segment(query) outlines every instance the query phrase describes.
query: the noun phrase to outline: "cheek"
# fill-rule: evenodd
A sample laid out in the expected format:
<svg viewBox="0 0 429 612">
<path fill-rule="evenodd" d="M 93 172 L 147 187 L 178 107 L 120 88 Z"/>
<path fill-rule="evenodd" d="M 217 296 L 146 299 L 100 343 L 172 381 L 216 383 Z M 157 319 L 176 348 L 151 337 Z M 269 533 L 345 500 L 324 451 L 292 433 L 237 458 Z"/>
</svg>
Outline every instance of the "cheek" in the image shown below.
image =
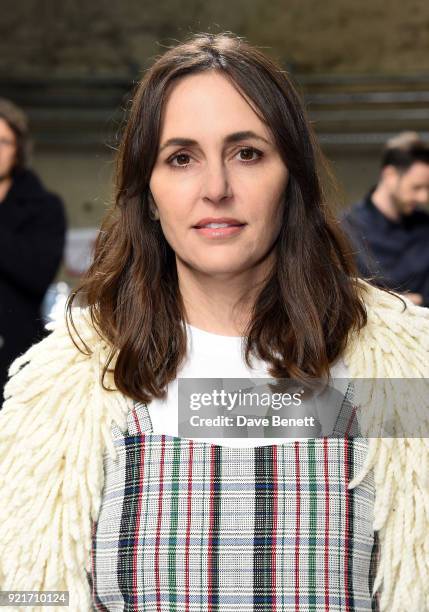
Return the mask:
<svg viewBox="0 0 429 612">
<path fill-rule="evenodd" d="M 17 156 L 17 150 L 15 149 L 11 149 L 13 150 L 8 151 L 8 159 L 11 163 L 14 162 Z"/>
<path fill-rule="evenodd" d="M 178 178 L 171 178 L 160 173 L 150 181 L 150 188 L 160 213 L 163 218 L 170 223 L 176 222 L 181 223 L 190 216 L 191 203 L 195 197 L 195 187 L 193 187 L 191 181 Z"/>
<path fill-rule="evenodd" d="M 174 206 L 169 201 L 169 205 L 163 207 L 159 206 L 161 219 L 160 221 L 162 230 L 167 241 L 173 250 L 181 252 L 189 248 L 189 243 L 192 236 L 192 231 L 191 227 L 193 220 L 191 213 L 181 206 Z"/>
<path fill-rule="evenodd" d="M 9 166 L 13 163 L 15 155 L 13 152 L 5 151 L 1 151 L 0 149 L 0 159 L 2 163 L 8 166 Z"/>
<path fill-rule="evenodd" d="M 280 232 L 283 216 L 283 209 L 282 204 L 277 204 L 266 203 L 266 207 L 254 212 L 254 217 L 251 223 L 252 227 L 248 235 L 249 242 L 252 246 L 252 250 L 263 251 L 270 247 L 277 238 Z"/>
<path fill-rule="evenodd" d="M 415 193 L 411 185 L 403 185 L 400 195 L 401 199 L 405 201 L 408 201 L 414 198 Z"/>
<path fill-rule="evenodd" d="M 269 225 L 278 225 L 281 220 L 283 216 L 284 209 L 285 203 L 285 190 L 278 189 L 271 192 L 268 197 L 265 201 L 265 205 L 261 213 L 265 218 L 265 223 Z"/>
<path fill-rule="evenodd" d="M 182 232 L 189 228 L 193 221 L 192 210 L 192 199 L 184 194 L 176 190 L 171 191 L 163 194 L 165 195 L 157 200 L 157 201 L 160 214 L 166 224 L 174 230 Z"/>
</svg>

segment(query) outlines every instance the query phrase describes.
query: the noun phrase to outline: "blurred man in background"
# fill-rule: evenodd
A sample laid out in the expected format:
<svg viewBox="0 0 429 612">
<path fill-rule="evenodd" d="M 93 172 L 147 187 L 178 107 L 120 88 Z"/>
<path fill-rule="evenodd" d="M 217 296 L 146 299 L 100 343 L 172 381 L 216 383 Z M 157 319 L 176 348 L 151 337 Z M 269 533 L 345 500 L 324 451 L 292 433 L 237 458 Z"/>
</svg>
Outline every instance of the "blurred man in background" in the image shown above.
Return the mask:
<svg viewBox="0 0 429 612">
<path fill-rule="evenodd" d="M 380 176 L 377 185 L 372 187 L 365 197 L 345 212 L 341 218 L 342 227 L 348 234 L 355 249 L 355 255 L 360 273 L 365 277 L 373 277 L 375 282 L 405 294 L 416 304 L 429 307 L 429 145 L 418 138 L 418 134 L 413 132 L 404 132 L 387 142 L 382 159 Z"/>
<path fill-rule="evenodd" d="M 65 239 L 66 219 L 63 203 L 57 196 L 47 191 L 33 171 L 27 168 L 28 138 L 27 116 L 12 102 L 0 98 L 0 409 L 3 401 L 3 388 L 7 378 L 8 367 L 15 358 L 48 333 L 44 327 L 40 309 L 43 298 L 61 263 Z"/>
</svg>

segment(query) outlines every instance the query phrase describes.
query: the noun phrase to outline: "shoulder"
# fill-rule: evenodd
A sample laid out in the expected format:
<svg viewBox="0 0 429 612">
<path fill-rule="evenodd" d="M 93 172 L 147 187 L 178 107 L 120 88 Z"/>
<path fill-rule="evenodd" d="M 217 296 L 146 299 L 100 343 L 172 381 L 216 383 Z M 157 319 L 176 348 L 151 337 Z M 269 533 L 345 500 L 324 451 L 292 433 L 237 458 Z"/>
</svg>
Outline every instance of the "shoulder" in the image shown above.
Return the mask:
<svg viewBox="0 0 429 612">
<path fill-rule="evenodd" d="M 3 407 L 2 415 L 9 411 L 9 406 L 13 403 L 9 402 L 9 398 L 19 398 L 25 392 L 24 396 L 26 400 L 36 397 L 40 391 L 39 387 L 44 385 L 41 375 L 50 379 L 48 384 L 66 388 L 66 378 L 61 377 L 70 366 L 81 362 L 84 366 L 90 362 L 89 357 L 80 352 L 73 342 L 64 316 L 46 325 L 50 334 L 38 342 L 32 345 L 28 350 L 13 361 L 8 370 L 8 379 L 4 391 L 5 400 Z M 95 334 L 91 329 L 85 309 L 75 308 L 73 318 L 78 324 L 78 329 L 93 346 L 97 344 Z"/>
<path fill-rule="evenodd" d="M 415 305 L 406 297 L 385 291 L 362 279 L 356 279 L 358 284 L 367 315 L 367 323 L 361 330 L 352 332 L 350 336 L 346 353 L 346 358 L 350 365 L 355 377 L 393 376 L 404 377 L 429 377 L 429 308 Z"/>
<path fill-rule="evenodd" d="M 31 203 L 43 212 L 45 210 L 50 214 L 64 215 L 64 206 L 62 198 L 57 194 L 47 189 L 40 177 L 32 169 L 26 168 L 16 172 L 14 176 L 14 196 L 18 201 L 23 202 Z"/>
<path fill-rule="evenodd" d="M 65 217 L 65 210 L 63 201 L 61 197 L 55 193 L 45 190 L 43 198 L 43 205 L 51 214 L 53 213 L 60 217 Z"/>
<path fill-rule="evenodd" d="M 53 219 L 64 221 L 66 216 L 64 203 L 61 197 L 57 194 L 47 189 L 40 179 L 36 177 L 39 184 L 39 190 L 35 198 L 40 204 L 39 208 L 41 212 Z"/>
<path fill-rule="evenodd" d="M 341 223 L 347 227 L 354 224 L 358 222 L 364 218 L 366 213 L 365 198 L 362 199 L 353 203 L 340 213 L 339 218 Z"/>
<path fill-rule="evenodd" d="M 428 548 L 429 518 L 422 509 L 422 500 L 428 493 L 429 449 L 427 443 L 429 428 L 428 402 L 429 392 L 429 309 L 415 305 L 406 298 L 400 298 L 359 279 L 368 319 L 367 325 L 352 337 L 345 360 L 354 380 L 354 402 L 358 408 L 359 425 L 363 435 L 368 437 L 368 451 L 364 466 L 349 484 L 349 488 L 355 488 L 371 470 L 375 485 L 375 493 L 373 526 L 379 535 L 381 555 L 374 584 L 377 591 L 381 586 L 381 603 L 383 609 L 406 610 L 409 601 L 413 601 L 412 609 L 422 610 L 429 594 L 426 576 L 410 573 L 409 568 L 416 559 L 423 559 Z M 406 531 L 398 529 L 398 524 L 406 525 L 416 507 L 419 512 L 418 528 Z M 396 533 L 401 553 L 399 562 L 391 552 L 392 534 Z"/>
<path fill-rule="evenodd" d="M 108 344 L 98 333 L 92 323 L 89 309 L 75 306 L 72 310 L 72 323 L 67 320 L 64 311 L 60 317 L 49 323 L 46 327 L 50 333 L 44 338 L 31 346 L 28 350 L 13 361 L 8 370 L 8 380 L 4 389 L 4 401 L 0 419 L 17 410 L 22 403 L 27 404 L 27 410 L 37 410 L 45 407 L 43 392 L 49 390 L 49 395 L 53 397 L 54 389 L 57 402 L 63 394 L 72 397 L 76 392 L 76 387 L 71 383 L 75 381 L 78 385 L 82 396 L 92 393 L 99 385 L 98 375 L 102 364 L 110 348 Z M 118 394 L 112 375 L 107 374 L 105 379 L 113 393 Z M 50 410 L 55 414 L 59 406 L 52 403 Z"/>
<path fill-rule="evenodd" d="M 9 369 L 9 379 L 5 387 L 3 408 L 0 412 L 0 487 L 3 493 L 0 508 L 0 585 L 13 583 L 17 589 L 24 589 L 30 581 L 36 590 L 43 590 L 47 571 L 52 589 L 63 588 L 60 577 L 65 575 L 72 609 L 88 609 L 90 599 L 85 571 L 89 567 L 91 522 L 98 514 L 103 481 L 103 456 L 106 449 L 115 456 L 110 427 L 114 421 L 123 431 L 126 426 L 126 416 L 131 404 L 112 384 L 112 378 L 106 376 L 105 382 L 112 391 L 105 391 L 100 384 L 100 365 L 108 348 L 92 327 L 87 309 L 74 309 L 74 318 L 79 334 L 91 350 L 89 355 L 75 347 L 64 318 L 49 325 L 51 333 L 14 361 Z M 36 560 L 35 552 L 43 549 L 46 558 Z M 64 557 L 58 558 L 57 549 L 64 551 Z"/>
</svg>

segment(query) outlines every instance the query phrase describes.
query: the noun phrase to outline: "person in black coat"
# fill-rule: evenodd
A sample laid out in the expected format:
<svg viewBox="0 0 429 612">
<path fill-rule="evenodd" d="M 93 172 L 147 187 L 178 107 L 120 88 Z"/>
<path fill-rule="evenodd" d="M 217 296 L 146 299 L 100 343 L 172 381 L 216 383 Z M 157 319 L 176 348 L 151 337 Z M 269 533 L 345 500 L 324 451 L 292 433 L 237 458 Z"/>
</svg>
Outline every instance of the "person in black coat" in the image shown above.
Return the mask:
<svg viewBox="0 0 429 612">
<path fill-rule="evenodd" d="M 383 156 L 378 184 L 372 187 L 363 199 L 344 212 L 340 218 L 342 226 L 348 235 L 354 248 L 356 260 L 360 273 L 365 277 L 374 277 L 374 282 L 399 292 L 405 293 L 410 300 L 419 305 L 429 308 L 429 145 L 419 139 L 418 134 L 406 132 L 388 142 Z"/>
<path fill-rule="evenodd" d="M 0 408 L 3 402 L 3 389 L 8 377 L 8 369 L 13 360 L 49 333 L 44 327 L 41 306 L 48 287 L 54 279 L 62 260 L 67 222 L 62 200 L 56 195 L 47 191 L 35 173 L 26 167 L 26 153 L 28 148 L 27 121 L 25 114 L 9 100 L 0 99 Z"/>
</svg>

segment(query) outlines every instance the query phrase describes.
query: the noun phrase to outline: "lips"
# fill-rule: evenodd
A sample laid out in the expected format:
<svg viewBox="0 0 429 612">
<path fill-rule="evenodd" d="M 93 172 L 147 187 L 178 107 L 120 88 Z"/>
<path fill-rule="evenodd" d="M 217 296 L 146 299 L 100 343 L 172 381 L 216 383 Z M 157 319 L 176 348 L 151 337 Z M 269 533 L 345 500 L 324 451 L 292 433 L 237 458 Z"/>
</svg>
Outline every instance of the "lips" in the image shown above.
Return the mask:
<svg viewBox="0 0 429 612">
<path fill-rule="evenodd" d="M 193 227 L 196 228 L 200 228 L 205 226 L 211 223 L 222 224 L 226 224 L 230 226 L 241 226 L 245 224 L 245 223 L 237 219 L 233 218 L 225 217 L 220 218 L 204 218 L 199 220 Z"/>
<path fill-rule="evenodd" d="M 239 225 L 234 225 L 214 226 L 210 225 L 206 226 L 193 228 L 197 234 L 199 234 L 202 238 L 215 241 L 221 240 L 230 239 L 239 235 L 245 231 L 247 224 L 241 224 Z"/>
</svg>

